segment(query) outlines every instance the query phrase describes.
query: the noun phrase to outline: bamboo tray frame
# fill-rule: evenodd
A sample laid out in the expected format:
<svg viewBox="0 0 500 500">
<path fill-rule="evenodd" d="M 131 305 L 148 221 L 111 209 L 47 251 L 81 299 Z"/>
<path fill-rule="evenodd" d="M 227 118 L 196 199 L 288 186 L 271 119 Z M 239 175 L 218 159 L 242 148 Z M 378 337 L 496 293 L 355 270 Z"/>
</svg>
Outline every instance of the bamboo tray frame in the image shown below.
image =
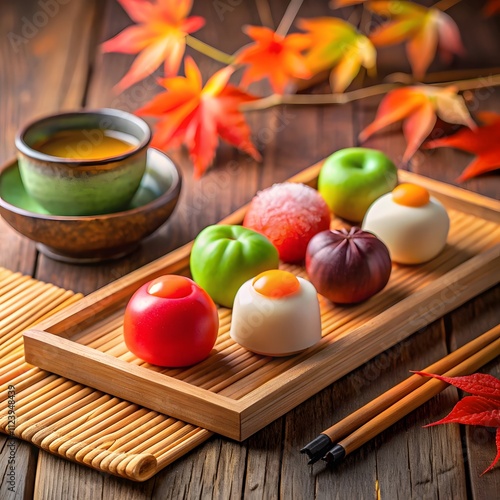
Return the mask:
<svg viewBox="0 0 500 500">
<path fill-rule="evenodd" d="M 434 279 L 423 272 L 424 266 L 400 266 L 401 281 L 422 280 L 423 285 L 383 311 L 370 315 L 365 312 L 383 303 L 385 290 L 366 303 L 359 321 L 351 327 L 330 330 L 331 312 L 326 313 L 330 304 L 322 298 L 323 339 L 319 344 L 300 354 L 286 358 L 270 358 L 254 355 L 239 364 L 238 358 L 244 350 L 227 337 L 231 311 L 220 308 L 221 326 L 218 344 L 221 350 L 206 361 L 185 370 L 159 369 L 140 361 L 130 353 L 113 355 L 121 338 L 120 320 L 127 301 L 139 286 L 154 278 L 167 273 L 185 274 L 189 272 L 189 259 L 192 242 L 93 293 L 34 329 L 24 333 L 25 359 L 30 363 L 76 381 L 240 441 L 245 439 L 322 389 L 367 361 L 498 282 L 500 270 L 500 202 L 405 171 L 399 171 L 399 181 L 423 185 L 448 207 L 452 222 L 459 221 L 455 239 L 463 244 L 460 249 L 448 246 L 446 255 L 439 256 L 430 263 L 433 272 L 452 266 L 440 276 Z M 321 162 L 289 180 L 315 186 L 321 165 Z M 215 360 L 229 345 L 228 369 L 235 370 L 234 376 L 225 373 L 221 383 L 220 371 L 226 366 Z M 243 388 L 241 380 L 249 367 L 258 379 L 257 385 Z M 241 224 L 246 206 L 220 222 L 228 224 Z M 345 315 L 351 321 L 360 314 L 358 308 L 343 309 L 333 305 L 334 310 Z M 210 379 L 210 371 L 215 367 L 219 369 L 219 378 Z M 102 333 L 104 345 L 112 347 L 97 349 Z M 300 274 L 302 268 L 284 266 Z M 193 379 L 204 380 L 201 384 L 190 383 Z"/>
</svg>

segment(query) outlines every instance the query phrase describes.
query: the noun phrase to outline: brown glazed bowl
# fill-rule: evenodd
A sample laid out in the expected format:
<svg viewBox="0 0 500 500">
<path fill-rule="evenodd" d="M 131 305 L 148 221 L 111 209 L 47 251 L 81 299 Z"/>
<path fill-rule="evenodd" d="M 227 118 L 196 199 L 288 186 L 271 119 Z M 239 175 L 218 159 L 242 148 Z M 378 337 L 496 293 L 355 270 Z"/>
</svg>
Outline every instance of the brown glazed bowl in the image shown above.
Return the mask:
<svg viewBox="0 0 500 500">
<path fill-rule="evenodd" d="M 18 232 L 36 242 L 36 246 L 43 254 L 60 261 L 75 263 L 89 263 L 122 257 L 135 249 L 141 240 L 150 235 L 169 219 L 177 203 L 180 194 L 182 181 L 180 173 L 170 158 L 158 150 L 148 149 L 146 171 L 136 194 L 125 210 L 108 214 L 88 216 L 62 216 L 52 215 L 28 195 L 22 182 L 17 161 L 12 161 L 0 168 L 0 215 Z"/>
</svg>

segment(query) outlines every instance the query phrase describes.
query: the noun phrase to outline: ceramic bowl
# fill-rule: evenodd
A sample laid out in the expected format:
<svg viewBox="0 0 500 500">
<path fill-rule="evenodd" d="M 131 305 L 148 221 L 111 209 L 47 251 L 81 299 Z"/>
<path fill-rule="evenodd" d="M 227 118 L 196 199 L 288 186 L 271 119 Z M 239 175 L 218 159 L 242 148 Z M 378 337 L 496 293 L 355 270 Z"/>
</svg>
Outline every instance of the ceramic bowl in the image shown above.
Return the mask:
<svg viewBox="0 0 500 500">
<path fill-rule="evenodd" d="M 134 250 L 142 239 L 151 234 L 163 224 L 171 215 L 177 203 L 181 188 L 181 175 L 173 162 L 164 153 L 150 148 L 147 153 L 147 163 L 146 170 L 136 194 L 125 211 L 93 216 L 61 216 L 51 215 L 32 198 L 27 193 L 21 179 L 17 161 L 13 161 L 0 168 L 0 213 L 7 223 L 20 233 L 36 242 L 38 249 L 46 255 L 57 260 L 76 263 L 95 262 L 123 256 Z"/>
<path fill-rule="evenodd" d="M 28 194 L 50 213 L 54 215 L 94 215 L 123 210 L 135 195 L 145 171 L 147 149 L 151 139 L 151 131 L 146 122 L 132 114 L 120 110 L 110 109 L 99 109 L 56 114 L 37 120 L 20 129 L 15 139 L 21 177 Z M 62 149 L 69 157 L 54 156 L 36 149 L 59 134 L 67 134 L 78 130 L 81 139 Z M 105 135 L 128 138 L 131 145 L 129 151 L 98 158 L 84 158 L 104 144 Z"/>
</svg>

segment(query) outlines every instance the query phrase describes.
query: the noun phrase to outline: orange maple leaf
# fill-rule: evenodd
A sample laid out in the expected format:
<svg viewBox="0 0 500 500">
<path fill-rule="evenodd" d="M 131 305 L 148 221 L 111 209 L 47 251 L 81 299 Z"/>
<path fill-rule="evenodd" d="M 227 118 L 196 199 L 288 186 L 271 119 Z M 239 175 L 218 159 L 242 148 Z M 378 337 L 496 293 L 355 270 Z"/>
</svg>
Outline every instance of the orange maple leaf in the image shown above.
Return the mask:
<svg viewBox="0 0 500 500">
<path fill-rule="evenodd" d="M 376 46 L 384 46 L 405 42 L 409 61 L 415 78 L 422 78 L 433 59 L 438 48 L 443 59 L 450 60 L 453 54 L 462 54 L 464 50 L 457 25 L 449 15 L 435 8 L 428 8 L 411 2 L 391 0 L 393 1 L 369 1 L 366 6 L 372 11 L 385 17 L 389 17 L 390 21 L 381 25 L 370 34 L 370 38 Z"/>
<path fill-rule="evenodd" d="M 488 0 L 484 7 L 483 8 L 483 12 L 485 16 L 492 16 L 500 12 L 500 0 Z"/>
<path fill-rule="evenodd" d="M 484 173 L 490 172 L 500 168 L 500 114 L 489 112 L 478 113 L 478 117 L 485 125 L 473 130 L 463 129 L 450 136 L 428 141 L 423 146 L 430 149 L 442 147 L 449 147 L 463 150 L 476 155 L 476 159 L 470 163 L 462 173 L 457 180 L 462 182 Z"/>
<path fill-rule="evenodd" d="M 331 0 L 330 3 L 330 7 L 333 9 L 360 4 L 365 2 L 367 0 Z"/>
<path fill-rule="evenodd" d="M 250 130 L 238 106 L 242 103 L 257 99 L 229 84 L 228 81 L 235 68 L 228 66 L 215 73 L 203 87 L 200 70 L 192 58 L 185 57 L 185 77 L 181 76 L 162 79 L 159 83 L 168 90 L 157 95 L 148 103 L 135 112 L 139 115 L 145 115 L 159 118 L 151 145 L 161 149 L 186 144 L 195 168 L 194 175 L 198 179 L 213 161 L 218 143 L 218 136 L 250 155 L 260 161 L 260 155 L 252 143 L 250 137 Z"/>
<path fill-rule="evenodd" d="M 438 115 L 445 122 L 455 124 L 462 124 L 472 128 L 476 126 L 470 115 L 463 98 L 458 95 L 455 87 L 442 88 L 422 85 L 401 88 L 389 92 L 380 103 L 375 120 L 362 131 L 359 136 L 360 141 L 364 142 L 371 135 L 381 129 L 393 123 L 403 120 L 403 132 L 408 144 L 403 157 L 404 163 L 410 159 L 433 129 Z"/>
<path fill-rule="evenodd" d="M 306 63 L 313 73 L 317 73 L 326 69 L 333 67 L 330 76 L 330 83 L 334 92 L 343 92 L 350 84 L 359 72 L 362 65 L 370 71 L 374 71 L 376 62 L 376 50 L 370 40 L 365 36 L 359 33 L 353 25 L 340 19 L 331 17 L 322 17 L 324 18 L 303 19 L 299 21 L 299 27 L 308 33 L 312 41 L 311 49 L 306 54 Z"/>
<path fill-rule="evenodd" d="M 255 41 L 247 47 L 242 49 L 236 58 L 236 64 L 246 64 L 242 80 L 242 85 L 246 86 L 250 83 L 268 77 L 274 92 L 284 94 L 287 84 L 294 79 L 308 79 L 313 75 L 307 66 L 302 52 L 311 45 L 311 38 L 303 34 L 292 34 L 285 36 L 280 35 L 268 28 L 255 26 L 248 26 L 243 29 L 247 35 Z"/>
<path fill-rule="evenodd" d="M 186 35 L 198 30 L 205 24 L 205 20 L 198 16 L 186 17 L 192 8 L 192 0 L 157 0 L 155 4 L 147 0 L 118 0 L 133 21 L 141 24 L 130 26 L 111 39 L 103 43 L 102 48 L 104 52 L 118 52 L 130 54 L 140 53 L 134 61 L 128 72 L 116 86 L 117 90 L 121 91 L 152 73 L 164 62 L 165 76 L 172 76 L 177 74 L 185 49 L 185 39 Z"/>
</svg>

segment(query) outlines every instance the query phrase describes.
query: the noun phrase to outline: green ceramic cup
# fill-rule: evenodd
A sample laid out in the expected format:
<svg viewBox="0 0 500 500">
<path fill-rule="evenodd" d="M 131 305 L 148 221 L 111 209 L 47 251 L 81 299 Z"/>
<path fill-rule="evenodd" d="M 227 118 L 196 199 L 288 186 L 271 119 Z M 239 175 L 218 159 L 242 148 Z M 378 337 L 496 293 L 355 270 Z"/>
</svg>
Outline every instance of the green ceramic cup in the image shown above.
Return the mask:
<svg viewBox="0 0 500 500">
<path fill-rule="evenodd" d="M 15 140 L 18 156 L 21 178 L 28 194 L 53 215 L 79 216 L 112 213 L 123 209 L 130 202 L 138 188 L 145 171 L 147 151 L 151 138 L 151 131 L 146 122 L 132 114 L 120 110 L 110 109 L 100 109 L 57 114 L 37 120 L 27 125 L 18 132 Z M 75 145 L 74 150 L 85 151 L 99 143 L 105 134 L 126 137 L 131 146 L 128 151 L 112 156 L 107 156 L 96 159 L 66 158 L 47 154 L 36 149 L 41 144 L 62 133 L 77 130 L 85 137 Z"/>
</svg>

